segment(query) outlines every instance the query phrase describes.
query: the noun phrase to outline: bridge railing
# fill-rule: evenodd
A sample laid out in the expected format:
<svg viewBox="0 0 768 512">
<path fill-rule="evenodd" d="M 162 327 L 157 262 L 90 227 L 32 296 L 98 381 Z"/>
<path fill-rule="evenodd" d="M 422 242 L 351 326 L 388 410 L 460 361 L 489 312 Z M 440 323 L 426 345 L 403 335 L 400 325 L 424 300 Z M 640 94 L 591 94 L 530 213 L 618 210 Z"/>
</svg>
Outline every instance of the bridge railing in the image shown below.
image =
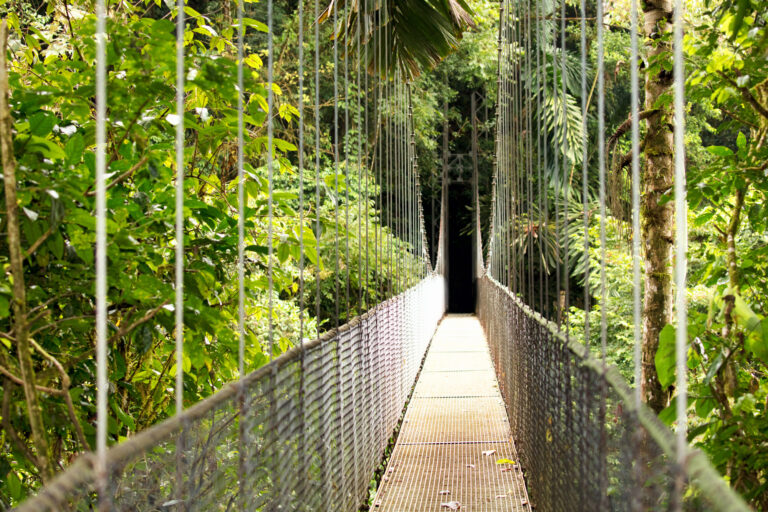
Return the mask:
<svg viewBox="0 0 768 512">
<path fill-rule="evenodd" d="M 487 275 L 479 280 L 479 316 L 486 333 L 532 500 L 539 511 L 655 511 L 662 510 L 721 511 L 749 511 L 747 505 L 729 487 L 701 452 L 691 449 L 684 469 L 676 463 L 674 434 L 644 405 L 636 406 L 633 392 L 616 368 L 605 365 L 590 355 L 584 346 L 567 338 L 564 332 L 526 305 L 505 287 Z M 675 493 L 675 485 L 683 488 Z"/>
<path fill-rule="evenodd" d="M 356 511 L 367 497 L 370 480 L 397 425 L 430 340 L 444 311 L 444 278 L 435 273 L 413 287 L 316 340 L 297 347 L 198 404 L 112 448 L 108 452 L 109 488 L 99 494 L 96 484 L 96 456 L 84 454 L 37 495 L 16 509 L 21 512 L 95 509 L 123 511 L 175 510 L 179 511 L 312 510 Z"/>
</svg>

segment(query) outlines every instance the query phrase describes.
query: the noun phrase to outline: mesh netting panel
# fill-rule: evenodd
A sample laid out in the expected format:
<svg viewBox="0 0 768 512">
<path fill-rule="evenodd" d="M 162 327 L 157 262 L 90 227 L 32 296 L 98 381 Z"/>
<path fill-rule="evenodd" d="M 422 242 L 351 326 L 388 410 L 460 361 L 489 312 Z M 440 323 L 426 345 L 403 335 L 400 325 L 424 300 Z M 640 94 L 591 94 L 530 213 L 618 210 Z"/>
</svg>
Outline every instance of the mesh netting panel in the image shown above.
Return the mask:
<svg viewBox="0 0 768 512">
<path fill-rule="evenodd" d="M 381 304 L 367 314 L 313 342 L 293 350 L 186 411 L 181 417 L 170 419 L 109 450 L 109 488 L 104 495 L 104 509 L 119 511 L 168 511 L 320 510 L 355 511 L 367 496 L 369 483 L 400 417 L 430 339 L 443 313 L 444 282 L 442 276 L 434 275 L 402 294 Z M 19 507 L 18 511 L 95 510 L 100 504 L 95 482 L 95 456 L 87 453 L 36 496 Z"/>
<path fill-rule="evenodd" d="M 677 510 L 675 482 L 683 486 L 681 510 L 701 511 L 716 510 L 723 511 L 748 510 L 739 497 L 732 492 L 701 453 L 692 450 L 685 471 L 675 463 L 673 434 L 646 407 L 636 408 L 631 390 L 615 368 L 607 368 L 590 356 L 582 345 L 568 341 L 563 333 L 521 302 L 503 286 L 486 276 L 480 280 L 478 309 L 481 322 L 485 329 L 521 460 L 527 475 L 532 504 L 540 510 L 550 511 L 601 510 L 622 511 Z"/>
</svg>

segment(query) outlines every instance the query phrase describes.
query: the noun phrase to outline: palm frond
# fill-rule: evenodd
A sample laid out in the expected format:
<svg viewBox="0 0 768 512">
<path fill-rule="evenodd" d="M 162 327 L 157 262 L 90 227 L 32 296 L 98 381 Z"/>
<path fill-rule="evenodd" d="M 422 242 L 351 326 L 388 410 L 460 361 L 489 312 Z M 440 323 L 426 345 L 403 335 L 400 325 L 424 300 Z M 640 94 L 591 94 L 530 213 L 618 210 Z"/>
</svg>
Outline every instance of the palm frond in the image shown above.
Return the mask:
<svg viewBox="0 0 768 512">
<path fill-rule="evenodd" d="M 406 80 L 412 80 L 424 70 L 430 69 L 457 48 L 464 31 L 473 25 L 471 10 L 465 0 L 391 0 L 385 4 L 382 0 L 331 0 L 317 22 L 322 22 L 335 18 L 337 22 L 333 32 L 349 53 L 360 52 L 364 56 L 368 71 L 386 79 L 392 79 L 399 71 Z"/>
</svg>

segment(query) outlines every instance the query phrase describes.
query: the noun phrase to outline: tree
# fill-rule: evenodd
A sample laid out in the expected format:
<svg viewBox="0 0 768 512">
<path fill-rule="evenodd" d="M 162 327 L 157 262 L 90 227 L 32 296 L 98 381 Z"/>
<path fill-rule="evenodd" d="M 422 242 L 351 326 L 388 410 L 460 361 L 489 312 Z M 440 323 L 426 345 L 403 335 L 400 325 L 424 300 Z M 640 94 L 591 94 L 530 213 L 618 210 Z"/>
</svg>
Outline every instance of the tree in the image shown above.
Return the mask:
<svg viewBox="0 0 768 512">
<path fill-rule="evenodd" d="M 673 81 L 670 56 L 671 52 L 672 3 L 665 0 L 646 0 L 643 7 L 644 16 L 643 31 L 646 43 L 646 58 L 649 64 L 645 76 L 645 107 L 648 112 L 646 119 L 647 130 L 644 147 L 644 168 L 641 187 L 642 192 L 641 207 L 642 211 L 641 226 L 644 259 L 645 285 L 643 312 L 642 366 L 641 385 L 643 399 L 657 413 L 666 407 L 668 398 L 659 381 L 654 362 L 659 343 L 659 333 L 671 320 L 673 300 L 672 279 L 672 257 L 674 212 L 673 203 L 664 198 L 674 184 L 673 110 L 669 96 L 669 90 Z"/>
</svg>

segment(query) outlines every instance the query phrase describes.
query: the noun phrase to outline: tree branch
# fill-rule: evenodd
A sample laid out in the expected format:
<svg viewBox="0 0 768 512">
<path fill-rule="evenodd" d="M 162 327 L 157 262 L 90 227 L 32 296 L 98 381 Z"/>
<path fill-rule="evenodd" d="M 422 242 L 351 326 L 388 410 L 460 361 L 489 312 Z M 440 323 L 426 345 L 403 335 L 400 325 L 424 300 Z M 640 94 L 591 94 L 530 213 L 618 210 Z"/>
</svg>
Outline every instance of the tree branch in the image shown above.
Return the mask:
<svg viewBox="0 0 768 512">
<path fill-rule="evenodd" d="M 13 279 L 13 312 L 14 332 L 23 388 L 25 393 L 26 402 L 33 442 L 37 456 L 33 459 L 41 472 L 42 479 L 46 481 L 52 477 L 54 472 L 49 450 L 49 445 L 35 383 L 35 372 L 29 346 L 29 327 L 27 319 L 27 305 L 18 206 L 16 172 L 13 141 L 13 123 L 9 101 L 9 81 L 7 65 L 7 43 L 8 33 L 7 20 L 3 19 L 0 25 L 0 148 L 4 178 L 4 189 L 5 193 L 7 238 L 11 275 Z"/>
<path fill-rule="evenodd" d="M 90 450 L 90 446 L 85 436 L 75 410 L 69 391 L 71 380 L 60 362 L 53 356 L 41 347 L 34 339 L 30 338 L 30 342 L 34 348 L 58 370 L 61 377 L 62 385 L 62 395 L 66 403 L 71 423 L 72 422 L 79 441 L 84 451 Z"/>
<path fill-rule="evenodd" d="M 744 119 L 736 114 L 721 106 L 720 105 L 719 109 L 734 120 L 752 128 L 758 129 L 759 127 L 755 124 Z"/>
<path fill-rule="evenodd" d="M 139 108 L 129 124 L 128 125 L 125 130 L 119 141 L 114 143 L 114 151 L 107 166 L 108 166 L 116 160 L 119 153 L 118 152 L 120 147 L 127 137 L 135 124 L 137 123 L 145 106 L 149 103 L 150 99 L 148 97 L 144 102 Z"/>
<path fill-rule="evenodd" d="M 739 91 L 744 99 L 746 101 L 760 114 L 768 120 L 768 110 L 766 107 L 759 103 L 752 93 L 748 88 L 738 85 L 735 80 L 729 77 L 723 72 L 719 70 L 718 74 L 731 85 Z"/>
<path fill-rule="evenodd" d="M 27 459 L 34 462 L 36 458 L 26 443 L 20 438 L 10 422 L 10 410 L 11 384 L 10 379 L 6 378 L 3 381 L 3 393 L 2 408 L 0 414 L 2 414 L 2 425 L 5 432 L 23 455 Z"/>
<path fill-rule="evenodd" d="M 47 300 L 41 304 L 30 309 L 29 312 L 31 314 L 43 309 L 49 305 L 57 300 L 70 296 L 78 294 L 75 292 L 66 292 L 66 293 L 53 297 Z"/>
<path fill-rule="evenodd" d="M 27 249 L 23 255 L 23 259 L 27 258 L 31 255 L 52 235 L 54 231 L 53 225 L 51 225 L 46 232 L 42 235 Z"/>
<path fill-rule="evenodd" d="M 32 331 L 28 336 L 34 336 L 47 329 L 54 327 L 59 324 L 69 321 L 79 320 L 84 319 L 94 318 L 94 315 L 77 315 L 77 316 L 62 318 L 37 328 Z"/>
<path fill-rule="evenodd" d="M 623 169 L 631 164 L 632 160 L 632 150 L 623 155 L 619 158 L 616 165 L 612 170 L 613 172 L 617 172 Z M 642 140 L 638 149 L 638 153 L 640 154 L 644 151 L 645 145 L 645 140 Z"/>
<path fill-rule="evenodd" d="M 110 338 L 109 342 L 110 344 L 116 342 L 120 338 L 151 319 L 159 313 L 164 307 L 170 303 L 169 298 L 155 308 L 149 311 L 141 318 L 132 323 L 127 327 L 122 327 Z"/>
<path fill-rule="evenodd" d="M 110 189 L 117 185 L 129 177 L 137 170 L 147 163 L 148 159 L 148 155 L 145 155 L 135 164 L 129 169 L 116 178 L 106 186 L 106 190 Z M 96 195 L 96 190 L 89 190 L 84 194 L 88 197 L 92 197 Z"/>
<path fill-rule="evenodd" d="M 632 118 L 630 115 L 624 122 L 619 125 L 614 133 L 609 137 L 607 147 L 609 147 L 619 139 L 623 135 L 630 130 L 632 123 Z M 646 119 L 652 115 L 658 112 L 658 109 L 650 109 L 639 112 L 638 116 L 638 120 L 641 121 Z"/>
<path fill-rule="evenodd" d="M 15 375 L 9 370 L 0 364 L 0 371 L 9 381 L 22 387 L 22 388 L 26 385 L 23 379 Z M 35 385 L 36 390 L 42 392 L 53 395 L 58 396 L 62 394 L 61 390 L 44 386 L 39 385 Z"/>
</svg>

